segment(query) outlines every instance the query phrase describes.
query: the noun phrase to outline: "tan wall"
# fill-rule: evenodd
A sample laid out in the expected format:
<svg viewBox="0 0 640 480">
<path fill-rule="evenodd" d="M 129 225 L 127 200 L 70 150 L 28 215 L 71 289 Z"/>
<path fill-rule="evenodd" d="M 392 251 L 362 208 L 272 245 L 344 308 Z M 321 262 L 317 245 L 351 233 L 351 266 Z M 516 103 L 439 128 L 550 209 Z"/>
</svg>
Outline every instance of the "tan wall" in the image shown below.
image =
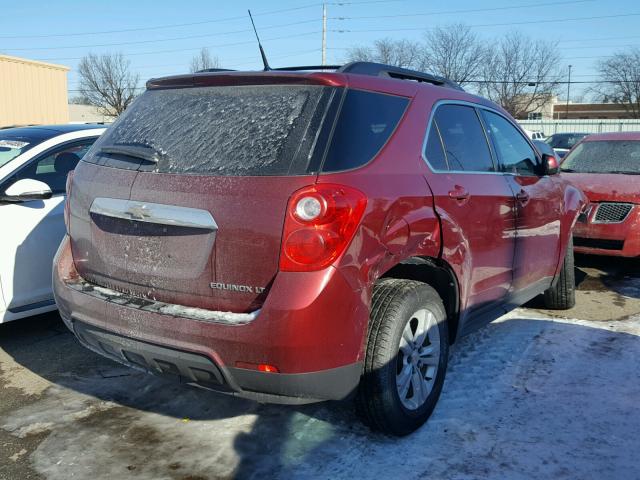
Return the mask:
<svg viewBox="0 0 640 480">
<path fill-rule="evenodd" d="M 68 67 L 38 62 L 20 58 L 0 55 L 0 127 L 18 125 L 67 123 L 69 119 L 67 91 L 67 77 Z"/>
<path fill-rule="evenodd" d="M 108 123 L 112 122 L 116 119 L 113 117 L 102 115 L 96 107 L 88 105 L 78 104 L 68 104 L 69 112 L 69 122 L 103 122 Z"/>
</svg>

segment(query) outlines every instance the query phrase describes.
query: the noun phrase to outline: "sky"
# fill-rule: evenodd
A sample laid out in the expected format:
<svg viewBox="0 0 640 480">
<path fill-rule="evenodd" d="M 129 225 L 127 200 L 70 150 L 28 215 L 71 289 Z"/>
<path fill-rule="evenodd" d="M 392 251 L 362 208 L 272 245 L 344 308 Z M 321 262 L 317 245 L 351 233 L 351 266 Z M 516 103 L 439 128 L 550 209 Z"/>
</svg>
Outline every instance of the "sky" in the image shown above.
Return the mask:
<svg viewBox="0 0 640 480">
<path fill-rule="evenodd" d="M 0 0 L 0 53 L 65 65 L 71 68 L 69 75 L 69 96 L 77 95 L 78 82 L 77 67 L 80 58 L 89 53 L 122 52 L 143 81 L 155 77 L 187 72 L 191 59 L 203 46 L 218 57 L 224 67 L 244 70 L 261 68 L 260 57 L 246 11 L 251 8 L 265 50 L 272 66 L 320 64 L 321 59 L 322 1 L 286 0 L 259 1 L 255 0 L 218 1 L 212 0 L 111 0 L 107 1 L 41 0 L 14 1 Z M 327 63 L 343 63 L 349 47 L 372 44 L 378 38 L 421 40 L 425 31 L 435 27 L 460 22 L 467 24 L 488 43 L 511 31 L 518 31 L 532 38 L 557 43 L 562 57 L 560 68 L 572 65 L 572 81 L 587 82 L 596 80 L 596 63 L 619 50 L 640 45 L 640 3 L 636 0 L 496 0 L 443 2 L 413 0 L 327 1 Z M 573 96 L 578 97 L 588 84 L 572 84 Z"/>
</svg>

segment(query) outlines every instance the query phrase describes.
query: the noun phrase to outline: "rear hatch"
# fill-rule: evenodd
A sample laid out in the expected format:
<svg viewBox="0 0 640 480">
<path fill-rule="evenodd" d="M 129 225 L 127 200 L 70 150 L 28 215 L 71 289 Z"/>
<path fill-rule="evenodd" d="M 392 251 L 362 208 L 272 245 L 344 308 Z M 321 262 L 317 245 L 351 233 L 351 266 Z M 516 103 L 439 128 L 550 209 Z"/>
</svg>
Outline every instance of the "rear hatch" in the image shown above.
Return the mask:
<svg viewBox="0 0 640 480">
<path fill-rule="evenodd" d="M 408 103 L 408 99 L 317 84 L 264 84 L 258 85 L 147 89 L 95 144 L 75 171 L 70 197 L 70 231 L 74 260 L 79 273 L 90 282 L 143 298 L 213 310 L 245 312 L 260 308 L 278 269 L 287 204 L 294 191 L 316 182 L 318 172 L 351 169 L 371 160 L 393 133 Z"/>
<path fill-rule="evenodd" d="M 229 86 L 147 90 L 99 140 L 77 168 L 71 192 L 70 230 L 74 259 L 80 275 L 97 284 L 140 297 L 194 307 L 241 312 L 259 308 L 277 271 L 283 225 L 288 199 L 300 187 L 314 183 L 324 148 L 315 149 L 321 129 L 327 115 L 334 115 L 342 89 L 317 85 L 264 85 L 260 86 Z"/>
</svg>

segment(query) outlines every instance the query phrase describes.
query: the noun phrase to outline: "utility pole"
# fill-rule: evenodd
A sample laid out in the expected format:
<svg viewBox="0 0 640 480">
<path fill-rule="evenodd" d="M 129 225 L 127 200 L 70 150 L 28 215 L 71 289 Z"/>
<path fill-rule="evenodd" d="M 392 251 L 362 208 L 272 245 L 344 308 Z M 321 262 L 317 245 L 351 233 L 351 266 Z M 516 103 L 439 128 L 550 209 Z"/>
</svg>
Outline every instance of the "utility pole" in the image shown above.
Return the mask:
<svg viewBox="0 0 640 480">
<path fill-rule="evenodd" d="M 322 29 L 322 66 L 326 65 L 326 43 L 327 23 L 327 14 L 326 3 L 323 3 Z"/>
<path fill-rule="evenodd" d="M 569 113 L 569 106 L 571 78 L 571 73 L 572 65 L 568 65 L 568 78 L 567 89 L 566 110 L 566 117 L 564 118 L 568 119 Z"/>
</svg>

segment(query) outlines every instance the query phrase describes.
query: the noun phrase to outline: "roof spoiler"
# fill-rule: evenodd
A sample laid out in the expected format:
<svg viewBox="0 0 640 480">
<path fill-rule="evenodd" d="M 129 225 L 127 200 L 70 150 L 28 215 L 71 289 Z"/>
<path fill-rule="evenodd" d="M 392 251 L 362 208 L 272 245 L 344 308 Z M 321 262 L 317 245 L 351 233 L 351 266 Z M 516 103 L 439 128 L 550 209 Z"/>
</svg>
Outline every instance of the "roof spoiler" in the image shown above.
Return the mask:
<svg viewBox="0 0 640 480">
<path fill-rule="evenodd" d="M 445 87 L 463 91 L 465 90 L 457 83 L 447 78 L 427 73 L 385 64 L 370 62 L 358 61 L 340 65 L 326 65 L 294 66 L 275 68 L 271 69 L 270 72 L 293 72 L 327 70 L 333 70 L 337 73 L 353 74 L 382 77 L 428 83 L 433 85 Z M 235 72 L 235 70 L 216 68 L 201 70 L 195 73 L 218 73 Z M 152 78 L 147 84 L 148 87 L 158 86 Z M 166 80 L 163 84 L 167 85 Z"/>
</svg>

